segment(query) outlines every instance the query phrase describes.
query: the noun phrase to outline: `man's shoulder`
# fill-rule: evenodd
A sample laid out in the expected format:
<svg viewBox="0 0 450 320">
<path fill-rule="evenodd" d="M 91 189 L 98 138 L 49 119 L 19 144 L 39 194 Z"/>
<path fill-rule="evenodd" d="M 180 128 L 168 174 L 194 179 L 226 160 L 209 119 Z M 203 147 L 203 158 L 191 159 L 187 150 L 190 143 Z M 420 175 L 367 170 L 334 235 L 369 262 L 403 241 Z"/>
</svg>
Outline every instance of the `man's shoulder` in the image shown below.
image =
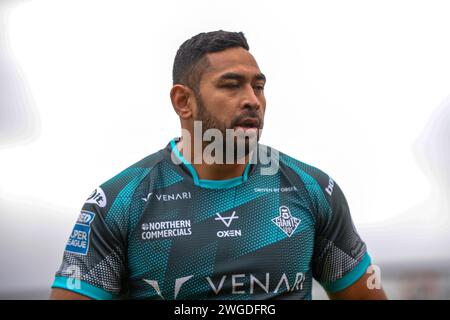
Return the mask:
<svg viewBox="0 0 450 320">
<path fill-rule="evenodd" d="M 108 198 L 125 197 L 130 196 L 142 181 L 148 177 L 151 171 L 161 163 L 164 159 L 162 152 L 164 150 L 158 150 L 127 167 L 104 182 L 97 188 L 97 192 L 103 192 Z"/>
<path fill-rule="evenodd" d="M 300 181 L 308 193 L 310 198 L 313 202 L 315 207 L 319 208 L 323 208 L 324 212 L 328 213 L 332 202 L 333 189 L 337 186 L 334 181 L 326 172 L 319 168 L 277 150 L 281 173 L 287 175 L 290 181 Z"/>
<path fill-rule="evenodd" d="M 275 153 L 277 155 L 273 158 L 279 160 L 280 167 L 289 168 L 288 171 L 297 174 L 304 183 L 308 185 L 315 184 L 326 187 L 329 183 L 331 178 L 326 172 L 316 166 L 312 165 L 297 158 L 291 155 L 289 155 L 272 147 L 268 147 L 271 153 Z"/>
</svg>

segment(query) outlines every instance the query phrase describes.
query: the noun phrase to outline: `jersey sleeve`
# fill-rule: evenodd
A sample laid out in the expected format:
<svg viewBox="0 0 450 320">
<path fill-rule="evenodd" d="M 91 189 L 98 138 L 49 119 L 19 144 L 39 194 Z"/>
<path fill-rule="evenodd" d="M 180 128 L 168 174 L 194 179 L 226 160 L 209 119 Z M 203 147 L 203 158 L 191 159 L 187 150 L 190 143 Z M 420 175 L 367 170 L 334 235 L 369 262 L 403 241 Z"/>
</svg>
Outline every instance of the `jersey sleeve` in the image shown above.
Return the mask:
<svg viewBox="0 0 450 320">
<path fill-rule="evenodd" d="M 113 206 L 115 211 L 120 211 L 120 198 L 116 198 L 112 205 L 111 194 L 99 187 L 91 195 L 83 206 L 67 242 L 63 256 L 62 263 L 55 277 L 52 288 L 61 288 L 96 299 L 110 299 L 118 297 L 123 291 L 122 283 L 124 278 L 125 268 L 125 240 L 117 221 L 112 220 L 113 215 L 106 214 Z"/>
<path fill-rule="evenodd" d="M 366 246 L 358 234 L 352 220 L 348 204 L 344 194 L 338 184 L 331 178 L 324 174 L 318 181 L 321 192 L 317 194 L 315 204 L 317 207 L 318 215 L 316 229 L 316 235 L 314 247 L 314 254 L 312 264 L 314 277 L 327 291 L 332 293 L 340 291 L 348 287 L 359 279 L 365 273 L 371 262 L 371 259 L 367 252 Z"/>
</svg>

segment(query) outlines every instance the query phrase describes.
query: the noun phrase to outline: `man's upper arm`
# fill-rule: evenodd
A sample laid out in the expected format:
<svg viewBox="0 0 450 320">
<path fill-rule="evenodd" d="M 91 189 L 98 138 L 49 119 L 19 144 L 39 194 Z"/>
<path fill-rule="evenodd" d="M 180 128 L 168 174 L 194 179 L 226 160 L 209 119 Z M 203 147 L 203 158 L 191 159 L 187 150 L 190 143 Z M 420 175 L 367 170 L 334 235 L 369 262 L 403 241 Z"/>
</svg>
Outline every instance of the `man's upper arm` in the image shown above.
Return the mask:
<svg viewBox="0 0 450 320">
<path fill-rule="evenodd" d="M 51 288 L 59 290 L 52 290 L 51 298 L 66 299 L 88 297 L 92 299 L 111 299 L 121 294 L 121 289 L 122 278 L 125 271 L 125 250 L 123 237 L 119 229 L 125 227 L 120 224 L 120 215 L 123 210 L 122 199 L 118 198 L 113 188 L 106 185 L 96 189 L 83 206 L 66 246 L 63 256 L 63 260 Z"/>
<path fill-rule="evenodd" d="M 340 291 L 334 292 L 327 292 L 330 299 L 335 300 L 387 300 L 386 294 L 381 286 L 370 286 L 371 278 L 374 276 L 379 278 L 379 275 L 366 272 L 358 280 L 348 287 Z"/>
<path fill-rule="evenodd" d="M 378 296 L 375 291 L 370 290 L 367 286 L 368 268 L 372 263 L 365 244 L 358 234 L 352 220 L 349 207 L 344 194 L 337 183 L 327 175 L 321 172 L 316 172 L 315 177 L 318 187 L 312 192 L 314 205 L 317 211 L 317 220 L 314 253 L 312 264 L 314 277 L 324 288 L 331 298 L 371 297 Z"/>
<path fill-rule="evenodd" d="M 79 294 L 72 291 L 66 290 L 65 289 L 53 288 L 50 295 L 49 299 L 52 300 L 90 300 L 92 299 L 84 295 Z"/>
</svg>

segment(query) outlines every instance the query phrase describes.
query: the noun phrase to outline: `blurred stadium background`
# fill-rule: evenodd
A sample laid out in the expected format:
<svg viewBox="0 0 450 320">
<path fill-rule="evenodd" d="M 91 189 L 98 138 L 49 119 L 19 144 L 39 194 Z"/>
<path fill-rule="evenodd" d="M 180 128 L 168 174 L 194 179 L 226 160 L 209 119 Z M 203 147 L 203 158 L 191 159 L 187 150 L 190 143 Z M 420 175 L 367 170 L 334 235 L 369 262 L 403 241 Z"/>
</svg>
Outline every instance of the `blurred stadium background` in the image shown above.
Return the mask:
<svg viewBox="0 0 450 320">
<path fill-rule="evenodd" d="M 449 4 L 444 1 L 316 1 L 312 3 L 297 1 L 206 1 L 190 2 L 170 1 L 158 5 L 145 1 L 0 0 L 0 299 L 46 299 L 65 244 L 82 203 L 96 186 L 127 166 L 162 147 L 179 132 L 178 121 L 170 106 L 171 65 L 177 48 L 187 38 L 199 32 L 221 29 L 243 31 L 262 70 L 268 76 L 266 125 L 262 142 L 327 171 L 341 185 L 349 201 L 355 223 L 376 265 L 380 266 L 382 283 L 390 299 L 450 299 L 450 81 Z M 314 299 L 327 299 L 324 291 L 315 283 L 313 294 Z"/>
</svg>

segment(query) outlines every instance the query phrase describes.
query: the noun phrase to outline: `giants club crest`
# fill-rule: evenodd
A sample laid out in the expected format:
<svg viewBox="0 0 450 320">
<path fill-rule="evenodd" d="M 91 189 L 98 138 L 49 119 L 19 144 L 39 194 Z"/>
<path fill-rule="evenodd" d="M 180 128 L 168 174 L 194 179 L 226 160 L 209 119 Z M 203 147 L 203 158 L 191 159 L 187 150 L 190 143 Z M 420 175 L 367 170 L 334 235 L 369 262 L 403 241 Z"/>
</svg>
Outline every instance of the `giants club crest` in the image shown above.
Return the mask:
<svg viewBox="0 0 450 320">
<path fill-rule="evenodd" d="M 272 219 L 272 222 L 276 225 L 289 237 L 293 234 L 299 224 L 300 224 L 301 220 L 292 216 L 288 207 L 282 205 L 279 209 L 279 216 Z"/>
</svg>

